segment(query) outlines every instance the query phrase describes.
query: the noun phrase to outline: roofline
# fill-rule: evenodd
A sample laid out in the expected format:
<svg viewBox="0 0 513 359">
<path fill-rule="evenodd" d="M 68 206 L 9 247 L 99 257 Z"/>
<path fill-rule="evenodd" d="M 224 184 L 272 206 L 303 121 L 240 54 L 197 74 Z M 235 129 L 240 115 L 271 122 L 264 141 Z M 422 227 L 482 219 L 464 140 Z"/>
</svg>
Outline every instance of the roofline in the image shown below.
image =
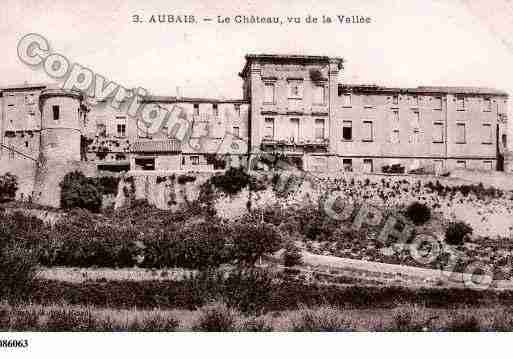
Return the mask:
<svg viewBox="0 0 513 359">
<path fill-rule="evenodd" d="M 254 60 L 265 60 L 280 61 L 301 62 L 305 63 L 312 62 L 337 62 L 339 69 L 341 69 L 345 60 L 341 57 L 333 57 L 321 55 L 308 55 L 286 54 L 246 54 L 245 57 L 246 62 L 242 70 L 239 74 L 240 77 L 245 77 L 246 75 L 249 64 Z"/>
<path fill-rule="evenodd" d="M 345 84 L 339 83 L 338 87 L 356 90 L 361 92 L 380 93 L 404 93 L 427 94 L 454 94 L 456 95 L 461 94 L 485 96 L 488 95 L 509 97 L 509 95 L 506 91 L 491 88 L 447 86 L 420 86 L 412 88 L 404 87 L 392 87 L 380 86 L 373 84 Z"/>
<path fill-rule="evenodd" d="M 245 104 L 249 104 L 249 100 L 239 99 L 226 99 L 204 98 L 185 97 L 167 96 L 145 96 L 141 98 L 141 103 L 202 103 L 217 103 L 221 104 L 222 103 Z"/>
<path fill-rule="evenodd" d="M 18 90 L 27 90 L 44 89 L 49 87 L 49 84 L 32 84 L 26 83 L 24 84 L 17 84 L 8 86 L 0 87 L 0 93 Z"/>
</svg>

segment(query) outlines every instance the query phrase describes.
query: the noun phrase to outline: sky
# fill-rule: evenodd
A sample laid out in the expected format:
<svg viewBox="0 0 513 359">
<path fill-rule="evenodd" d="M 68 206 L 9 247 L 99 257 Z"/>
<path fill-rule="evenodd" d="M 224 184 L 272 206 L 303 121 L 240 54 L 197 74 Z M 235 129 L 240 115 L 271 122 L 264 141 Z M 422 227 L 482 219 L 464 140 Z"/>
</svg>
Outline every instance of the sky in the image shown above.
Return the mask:
<svg viewBox="0 0 513 359">
<path fill-rule="evenodd" d="M 17 43 L 27 33 L 38 33 L 48 39 L 52 50 L 128 88 L 142 86 L 155 95 L 175 95 L 178 86 L 184 96 L 240 98 L 242 81 L 238 75 L 244 64 L 244 55 L 248 53 L 285 53 L 338 56 L 345 58 L 345 69 L 341 72 L 339 81 L 348 83 L 373 83 L 389 86 L 448 85 L 461 86 L 487 86 L 505 90 L 513 94 L 513 71 L 509 70 L 513 62 L 513 3 L 508 0 L 385 1 L 363 0 L 328 1 L 324 0 L 276 1 L 218 1 L 197 0 L 181 1 L 159 0 L 142 2 L 134 0 L 0 0 L 2 4 L 0 15 L 0 41 L 3 51 L 0 63 L 0 86 L 29 82 L 46 82 L 50 80 L 41 69 L 35 70 L 24 65 L 17 57 Z M 335 20 L 330 24 L 217 24 L 217 16 L 253 15 L 264 16 L 300 16 L 310 15 L 319 17 L 326 14 Z M 200 20 L 204 17 L 212 17 L 215 21 L 192 24 L 166 24 L 132 23 L 132 15 L 140 15 L 145 19 L 157 14 L 193 15 Z M 371 17 L 371 24 L 338 24 L 335 15 L 359 15 Z"/>
</svg>

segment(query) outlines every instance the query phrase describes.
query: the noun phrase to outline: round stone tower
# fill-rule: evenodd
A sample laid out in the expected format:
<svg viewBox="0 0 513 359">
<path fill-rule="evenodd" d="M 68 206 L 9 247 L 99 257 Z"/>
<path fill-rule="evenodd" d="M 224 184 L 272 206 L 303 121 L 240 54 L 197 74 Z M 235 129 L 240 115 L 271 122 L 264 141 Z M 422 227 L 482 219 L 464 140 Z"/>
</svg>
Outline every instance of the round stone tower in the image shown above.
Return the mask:
<svg viewBox="0 0 513 359">
<path fill-rule="evenodd" d="M 41 114 L 40 151 L 37 165 L 33 195 L 34 202 L 47 206 L 60 207 L 60 190 L 59 184 L 67 173 L 78 170 L 88 176 L 94 176 L 96 165 L 81 161 L 81 140 L 85 114 L 85 108 L 83 104 L 83 96 L 81 92 L 58 89 L 47 89 L 41 92 L 39 103 Z"/>
<path fill-rule="evenodd" d="M 82 111 L 82 101 L 83 97 L 80 92 L 60 89 L 46 89 L 40 94 L 41 126 L 40 157 L 44 161 L 81 161 Z"/>
</svg>

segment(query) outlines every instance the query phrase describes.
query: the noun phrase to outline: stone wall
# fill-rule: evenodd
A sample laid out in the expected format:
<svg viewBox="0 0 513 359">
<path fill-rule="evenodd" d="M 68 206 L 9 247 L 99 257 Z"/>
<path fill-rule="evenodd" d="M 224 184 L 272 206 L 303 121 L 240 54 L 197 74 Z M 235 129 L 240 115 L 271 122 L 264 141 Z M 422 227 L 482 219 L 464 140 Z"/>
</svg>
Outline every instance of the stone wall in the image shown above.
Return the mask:
<svg viewBox="0 0 513 359">
<path fill-rule="evenodd" d="M 200 173 L 171 173 L 168 171 L 152 171 L 152 174 L 144 173 L 129 173 L 122 177 L 118 185 L 118 191 L 115 202 L 115 209 L 128 205 L 131 200 L 138 200 L 143 199 L 160 209 L 167 210 L 175 210 L 179 205 L 188 201 L 193 201 L 197 199 L 200 193 L 201 185 L 207 181 L 214 173 L 210 172 Z M 186 176 L 194 179 L 183 183 L 184 177 L 180 176 Z"/>
</svg>

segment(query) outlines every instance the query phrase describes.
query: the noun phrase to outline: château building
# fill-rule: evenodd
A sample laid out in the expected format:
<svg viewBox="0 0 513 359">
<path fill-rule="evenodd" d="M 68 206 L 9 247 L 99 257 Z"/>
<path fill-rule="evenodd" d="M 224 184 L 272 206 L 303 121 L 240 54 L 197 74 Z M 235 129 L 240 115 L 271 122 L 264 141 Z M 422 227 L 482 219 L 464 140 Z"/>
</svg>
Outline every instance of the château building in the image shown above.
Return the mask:
<svg viewBox="0 0 513 359">
<path fill-rule="evenodd" d="M 437 173 L 456 168 L 504 170 L 504 157 L 507 153 L 507 93 L 495 89 L 466 87 L 433 87 L 399 88 L 339 83 L 344 61 L 340 58 L 320 56 L 270 55 L 246 55 L 246 63 L 239 75 L 242 79 L 242 98 L 229 100 L 172 96 L 145 96 L 140 99 L 140 106 L 152 104 L 169 111 L 180 110 L 179 118 L 186 120 L 188 131 L 185 139 L 176 139 L 173 121 L 163 123 L 159 131 L 150 133 L 127 113 L 126 102 L 117 108 L 110 106 L 108 100 L 91 102 L 81 92 L 61 90 L 47 85 L 19 85 L 0 88 L 0 164 L 3 170 L 22 171 L 23 163 L 64 160 L 87 163 L 100 170 L 169 171 L 190 170 L 207 171 L 248 164 L 258 169 L 267 169 L 256 160 L 264 153 L 280 153 L 282 157 L 305 170 L 319 172 L 377 172 L 397 170 Z"/>
</svg>

